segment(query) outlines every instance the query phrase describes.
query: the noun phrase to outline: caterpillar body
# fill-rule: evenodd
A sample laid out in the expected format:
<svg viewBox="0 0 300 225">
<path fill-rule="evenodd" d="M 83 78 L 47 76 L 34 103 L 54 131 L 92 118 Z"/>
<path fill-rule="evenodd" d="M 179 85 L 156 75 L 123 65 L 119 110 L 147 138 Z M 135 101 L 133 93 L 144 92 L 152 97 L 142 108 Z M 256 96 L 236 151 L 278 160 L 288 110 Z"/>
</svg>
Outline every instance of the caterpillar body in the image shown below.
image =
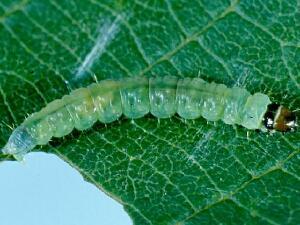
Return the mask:
<svg viewBox="0 0 300 225">
<path fill-rule="evenodd" d="M 104 80 L 84 88 L 77 89 L 57 100 L 50 103 L 40 111 L 32 114 L 18 127 L 14 130 L 7 143 L 2 150 L 3 153 L 13 155 L 17 160 L 21 160 L 26 153 L 31 150 L 37 145 L 46 145 L 52 137 L 61 137 L 67 135 L 75 128 L 79 130 L 84 130 L 89 128 L 98 120 L 104 123 L 109 123 L 115 121 L 123 114 L 127 117 L 133 119 L 142 117 L 149 112 L 157 118 L 166 118 L 170 117 L 176 113 L 186 119 L 195 119 L 201 116 L 210 121 L 222 120 L 225 124 L 235 124 L 240 125 L 248 129 L 287 131 L 292 130 L 297 126 L 295 114 L 284 107 L 276 104 L 272 104 L 268 96 L 259 92 L 252 95 L 246 90 L 238 87 L 228 88 L 223 84 L 209 83 L 199 78 L 188 78 L 180 79 L 174 76 L 148 78 L 144 77 L 125 78 L 117 80 Z"/>
</svg>

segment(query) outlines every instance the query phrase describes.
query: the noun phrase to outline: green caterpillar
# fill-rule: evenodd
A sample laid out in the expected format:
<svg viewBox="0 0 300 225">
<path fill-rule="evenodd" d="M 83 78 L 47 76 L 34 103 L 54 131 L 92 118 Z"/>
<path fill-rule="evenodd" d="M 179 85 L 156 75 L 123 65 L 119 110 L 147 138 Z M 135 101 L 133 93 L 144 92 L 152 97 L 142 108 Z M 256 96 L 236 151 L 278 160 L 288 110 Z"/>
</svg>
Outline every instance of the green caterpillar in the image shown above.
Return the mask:
<svg viewBox="0 0 300 225">
<path fill-rule="evenodd" d="M 238 87 L 228 88 L 223 84 L 209 83 L 199 78 L 186 78 L 182 79 L 172 76 L 150 78 L 144 77 L 125 78 L 118 80 L 104 80 L 86 87 L 75 90 L 61 99 L 53 101 L 40 111 L 31 115 L 18 127 L 14 130 L 7 143 L 2 150 L 3 153 L 13 155 L 16 159 L 21 160 L 26 153 L 31 150 L 37 145 L 46 145 L 52 137 L 61 137 L 67 135 L 75 128 L 79 130 L 84 130 L 89 128 L 98 120 L 104 123 L 109 123 L 115 121 L 123 114 L 127 117 L 133 119 L 142 117 L 149 112 L 157 118 L 166 118 L 170 117 L 176 113 L 186 119 L 195 119 L 201 116 L 210 121 L 222 120 L 225 124 L 237 124 L 249 129 L 271 130 L 284 131 L 292 130 L 297 126 L 295 114 L 287 109 L 276 104 L 272 104 L 268 96 L 261 93 L 256 93 L 252 95 L 246 90 Z"/>
</svg>

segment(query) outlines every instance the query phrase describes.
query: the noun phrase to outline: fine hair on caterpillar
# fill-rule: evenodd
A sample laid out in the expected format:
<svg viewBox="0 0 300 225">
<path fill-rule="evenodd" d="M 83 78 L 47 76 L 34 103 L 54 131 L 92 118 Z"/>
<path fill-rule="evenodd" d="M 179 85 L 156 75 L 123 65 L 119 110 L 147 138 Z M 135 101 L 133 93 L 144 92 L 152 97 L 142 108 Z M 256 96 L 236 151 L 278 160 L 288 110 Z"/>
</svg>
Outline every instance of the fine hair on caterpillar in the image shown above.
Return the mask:
<svg viewBox="0 0 300 225">
<path fill-rule="evenodd" d="M 158 118 L 168 118 L 176 114 L 185 119 L 195 119 L 202 117 L 209 121 L 216 121 L 221 120 L 226 124 L 232 125 L 237 124 L 250 130 L 273 131 L 287 132 L 295 130 L 297 126 L 296 112 L 292 112 L 285 107 L 271 102 L 268 96 L 259 92 L 251 94 L 244 88 L 237 87 L 229 88 L 223 84 L 209 83 L 200 78 L 179 78 L 174 76 L 156 77 L 149 78 L 142 76 L 111 80 L 105 80 L 92 84 L 85 88 L 76 89 L 69 94 L 51 102 L 38 112 L 32 114 L 18 127 L 14 130 L 7 143 L 2 149 L 2 153 L 13 155 L 17 160 L 21 160 L 25 154 L 37 145 L 46 145 L 52 137 L 62 137 L 68 134 L 75 128 L 81 131 L 89 128 L 97 121 L 107 124 L 117 120 L 122 115 L 132 119 L 140 118 L 149 113 Z"/>
</svg>

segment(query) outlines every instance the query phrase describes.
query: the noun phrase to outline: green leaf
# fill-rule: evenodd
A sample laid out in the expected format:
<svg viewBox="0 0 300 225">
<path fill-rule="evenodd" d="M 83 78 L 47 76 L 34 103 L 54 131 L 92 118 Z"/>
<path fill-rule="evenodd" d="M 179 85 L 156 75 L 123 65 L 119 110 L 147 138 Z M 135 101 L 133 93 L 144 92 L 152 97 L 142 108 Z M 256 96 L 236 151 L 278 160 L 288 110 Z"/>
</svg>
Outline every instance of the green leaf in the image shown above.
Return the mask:
<svg viewBox="0 0 300 225">
<path fill-rule="evenodd" d="M 130 76 L 175 75 L 181 77 L 201 77 L 207 80 L 225 84 L 229 86 L 240 85 L 252 92 L 262 92 L 269 95 L 272 100 L 293 109 L 300 109 L 300 9 L 298 0 L 268 1 L 239 0 L 234 1 L 202 0 L 197 1 L 179 0 L 152 1 L 64 0 L 0 0 L 0 118 L 1 146 L 5 144 L 14 126 L 20 124 L 28 114 L 38 111 L 47 103 L 66 94 L 71 90 L 98 80 Z M 240 127 L 228 126 L 221 122 L 207 123 L 203 117 L 189 122 L 177 117 L 158 120 L 151 115 L 132 121 L 125 118 L 108 125 L 97 123 L 93 128 L 83 132 L 75 131 L 65 138 L 53 140 L 49 145 L 37 150 L 56 154 L 80 172 L 86 180 L 92 183 L 123 205 L 135 224 L 175 224 L 179 225 L 218 224 L 300 224 L 300 154 L 300 132 L 282 134 L 278 133 L 273 134 L 250 131 Z M 0 160 L 7 159 L 0 155 Z"/>
</svg>

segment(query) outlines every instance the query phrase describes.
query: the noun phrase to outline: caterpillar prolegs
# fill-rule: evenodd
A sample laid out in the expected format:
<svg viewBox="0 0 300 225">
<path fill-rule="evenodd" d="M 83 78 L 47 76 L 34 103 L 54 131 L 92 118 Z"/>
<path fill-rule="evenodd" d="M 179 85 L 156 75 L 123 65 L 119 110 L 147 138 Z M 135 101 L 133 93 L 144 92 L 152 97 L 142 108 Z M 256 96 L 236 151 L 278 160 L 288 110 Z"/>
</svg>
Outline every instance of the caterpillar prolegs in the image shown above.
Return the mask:
<svg viewBox="0 0 300 225">
<path fill-rule="evenodd" d="M 75 90 L 58 100 L 53 101 L 40 111 L 35 113 L 30 116 L 18 127 L 14 130 L 7 143 L 2 150 L 3 153 L 13 155 L 17 159 L 22 159 L 23 155 L 32 149 L 37 145 L 46 145 L 52 137 L 61 137 L 67 135 L 75 128 L 79 130 L 84 130 L 89 128 L 98 120 L 104 123 L 109 123 L 115 121 L 123 114 L 129 118 L 139 118 L 150 112 L 153 115 L 158 118 L 166 118 L 170 117 L 176 113 L 186 119 L 195 119 L 201 116 L 210 121 L 222 120 L 225 124 L 235 124 L 240 125 L 248 129 L 275 130 L 284 132 L 295 129 L 297 125 L 295 114 L 284 107 L 276 104 L 272 104 L 268 96 L 261 93 L 256 93 L 252 95 L 245 89 L 238 87 L 228 88 L 223 84 L 209 83 L 199 78 L 186 78 L 182 79 L 172 76 L 150 78 L 144 77 L 125 78 L 117 80 L 104 80 L 86 87 Z"/>
</svg>

